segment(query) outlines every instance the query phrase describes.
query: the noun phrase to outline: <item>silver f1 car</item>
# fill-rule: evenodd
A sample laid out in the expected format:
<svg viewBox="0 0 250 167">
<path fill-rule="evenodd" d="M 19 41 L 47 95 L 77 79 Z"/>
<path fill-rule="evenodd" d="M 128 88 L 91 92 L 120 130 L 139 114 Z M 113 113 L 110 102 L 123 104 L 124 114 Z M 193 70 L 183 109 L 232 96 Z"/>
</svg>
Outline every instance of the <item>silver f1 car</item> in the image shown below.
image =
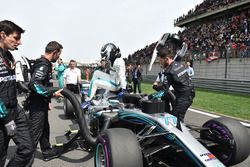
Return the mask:
<svg viewBox="0 0 250 167">
<path fill-rule="evenodd" d="M 179 121 L 179 119 L 165 111 L 165 103 L 157 98 L 148 99 L 142 95 L 124 94 L 122 102 L 115 100 L 111 98 L 103 99 L 99 105 L 91 106 L 85 111 L 76 96 L 65 88 L 61 93 L 71 102 L 74 109 L 73 111 L 77 119 L 79 130 L 76 135 L 63 145 L 62 153 L 75 141 L 80 138 L 84 143 L 84 147 L 92 148 L 94 152 L 95 167 L 130 167 L 157 166 L 190 167 L 194 166 L 203 167 L 219 167 L 235 165 L 245 160 L 249 155 L 250 149 L 248 132 L 242 124 L 235 120 L 229 118 L 223 117 L 209 120 L 200 127 L 188 125 Z M 162 92 L 159 92 L 152 97 L 160 97 Z M 192 131 L 199 132 L 199 136 L 194 136 Z M 173 104 L 173 98 L 171 101 Z"/>
<path fill-rule="evenodd" d="M 83 111 L 79 102 L 68 90 L 63 90 L 63 95 L 68 98 L 73 105 L 75 109 L 74 111 L 80 128 L 77 136 L 81 138 L 90 149 L 95 150 L 94 155 L 95 167 L 128 167 L 159 166 L 190 167 L 194 166 L 205 167 L 219 167 L 235 165 L 245 160 L 248 156 L 250 151 L 250 147 L 248 143 L 249 139 L 249 134 L 245 127 L 239 122 L 230 118 L 222 117 L 210 120 L 204 123 L 202 127 L 192 126 L 181 122 L 174 116 L 165 111 L 165 104 L 162 100 L 152 99 L 150 100 L 140 95 L 132 94 L 124 94 L 122 103 L 111 98 L 103 100 L 99 105 L 89 107 L 87 111 Z M 199 132 L 199 136 L 195 138 L 192 131 Z M 162 92 L 158 92 L 158 95 Z"/>
<path fill-rule="evenodd" d="M 170 114 L 172 111 L 165 111 L 165 101 L 159 100 L 163 93 L 161 91 L 149 97 L 135 94 L 124 94 L 122 99 L 119 101 L 110 97 L 104 98 L 98 105 L 90 106 L 84 111 L 78 100 L 70 93 L 66 89 L 62 93 L 72 104 L 74 108 L 74 113 L 78 121 L 79 127 L 79 132 L 68 144 L 80 136 L 85 143 L 84 145 L 95 150 L 94 155 L 95 167 L 138 167 L 149 166 L 154 167 L 158 166 L 189 167 L 195 166 L 202 167 L 223 167 L 237 164 L 245 160 L 250 153 L 249 136 L 248 132 L 242 124 L 232 119 L 224 117 L 209 120 L 204 123 L 202 127 L 193 126 L 180 122 L 178 118 Z M 165 44 L 171 36 L 170 34 L 164 34 L 157 44 L 156 49 Z M 181 50 L 177 52 L 176 57 L 184 57 L 188 45 L 184 43 Z M 156 58 L 156 51 L 155 49 L 150 65 L 151 68 Z M 169 91 L 171 104 L 175 103 L 174 97 Z M 194 135 L 193 131 L 198 132 L 198 137 Z"/>
</svg>

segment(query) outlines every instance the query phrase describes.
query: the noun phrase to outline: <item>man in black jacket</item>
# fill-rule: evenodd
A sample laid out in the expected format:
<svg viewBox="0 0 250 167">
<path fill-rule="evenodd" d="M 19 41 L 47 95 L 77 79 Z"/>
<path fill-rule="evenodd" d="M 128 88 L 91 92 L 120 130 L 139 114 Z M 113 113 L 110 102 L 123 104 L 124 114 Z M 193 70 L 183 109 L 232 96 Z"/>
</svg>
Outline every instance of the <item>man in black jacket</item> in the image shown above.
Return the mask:
<svg viewBox="0 0 250 167">
<path fill-rule="evenodd" d="M 184 121 L 185 114 L 189 106 L 191 106 L 194 96 L 194 88 L 192 84 L 188 74 L 185 66 L 181 64 L 182 63 L 178 61 L 174 61 L 174 55 L 175 57 L 174 50 L 171 48 L 164 48 L 159 51 L 157 56 L 160 58 L 160 62 L 162 62 L 162 65 L 164 69 L 164 76 L 162 88 L 163 90 L 168 91 L 170 86 L 172 86 L 174 90 L 176 98 L 175 105 L 173 108 L 173 115 L 179 117 L 180 121 Z"/>
<path fill-rule="evenodd" d="M 137 61 L 136 66 L 133 70 L 132 73 L 133 79 L 132 77 L 134 87 L 133 88 L 134 93 L 136 93 L 136 87 L 138 87 L 138 92 L 141 93 L 141 89 L 142 75 L 143 69 L 141 67 L 139 61 L 138 63 Z"/>
<path fill-rule="evenodd" d="M 52 73 L 52 66 L 51 62 L 56 62 L 60 55 L 63 48 L 62 45 L 55 41 L 50 41 L 47 45 L 45 49 L 45 54 L 41 58 L 37 59 L 31 69 L 31 79 L 29 85 L 31 91 L 29 99 L 30 99 L 29 107 L 30 113 L 30 119 L 36 147 L 39 141 L 42 152 L 44 160 L 46 161 L 50 160 L 59 156 L 57 150 L 52 149 L 49 141 L 50 129 L 48 119 L 48 114 L 49 104 L 52 96 L 58 97 L 63 96 L 60 94 L 61 90 L 54 93 L 50 90 L 49 85 L 50 87 L 50 81 Z"/>
<path fill-rule="evenodd" d="M 15 61 L 12 55 L 9 51 L 16 50 L 21 43 L 21 35 L 25 31 L 20 27 L 11 21 L 5 20 L 0 22 L 0 93 L 0 155 L 0 166 L 3 167 L 5 164 L 8 146 L 10 139 L 14 139 L 13 140 L 17 146 L 16 152 L 13 158 L 9 162 L 7 166 L 10 167 L 24 167 L 31 162 L 32 155 L 35 149 L 31 131 L 29 126 L 28 121 L 24 112 L 18 104 L 17 100 L 16 91 Z"/>
<path fill-rule="evenodd" d="M 150 64 L 149 70 L 151 70 L 153 64 L 157 57 L 160 58 L 160 63 L 163 70 L 161 74 L 161 79 L 162 85 L 154 84 L 153 88 L 158 91 L 161 90 L 165 91 L 166 97 L 172 97 L 172 93 L 169 92 L 169 88 L 172 86 L 174 90 L 173 91 L 175 94 L 175 101 L 173 101 L 173 108 L 171 114 L 175 115 L 180 121 L 184 121 L 185 114 L 188 108 L 192 103 L 193 99 L 195 95 L 194 88 L 189 77 L 187 72 L 185 66 L 180 63 L 185 54 L 187 50 L 187 44 L 181 41 L 179 37 L 175 34 L 165 33 L 157 43 L 153 53 L 152 58 Z M 168 99 L 169 101 L 174 99 Z"/>
</svg>

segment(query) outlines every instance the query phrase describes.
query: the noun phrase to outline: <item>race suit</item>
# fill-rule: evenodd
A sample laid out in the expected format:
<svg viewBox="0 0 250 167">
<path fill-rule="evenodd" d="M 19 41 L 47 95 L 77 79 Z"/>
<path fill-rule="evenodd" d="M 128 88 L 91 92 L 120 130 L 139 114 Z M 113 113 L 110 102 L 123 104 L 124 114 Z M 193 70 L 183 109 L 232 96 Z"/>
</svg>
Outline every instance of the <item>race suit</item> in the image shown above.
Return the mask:
<svg viewBox="0 0 250 167">
<path fill-rule="evenodd" d="M 29 84 L 29 88 L 31 91 L 29 98 L 29 102 L 30 118 L 32 129 L 34 137 L 35 146 L 37 146 L 38 142 L 40 142 L 40 146 L 42 151 L 43 152 L 50 149 L 51 147 L 49 140 L 50 133 L 50 129 L 49 125 L 48 116 L 49 103 L 50 103 L 53 92 L 49 89 L 51 76 L 52 76 L 52 65 L 50 61 L 45 58 L 41 58 L 36 60 L 34 64 L 31 69 L 31 79 Z"/>
<path fill-rule="evenodd" d="M 185 114 L 189 106 L 191 106 L 194 96 L 194 88 L 189 77 L 185 67 L 179 62 L 174 61 L 174 62 L 167 67 L 164 72 L 164 75 L 163 88 L 166 92 L 168 91 L 170 86 L 172 86 L 174 90 L 176 98 L 175 105 L 174 107 L 173 105 L 173 112 L 172 114 L 178 117 L 182 121 L 184 120 Z"/>
<path fill-rule="evenodd" d="M 6 159 L 7 151 L 10 139 L 12 139 L 17 146 L 16 152 L 12 159 L 11 158 L 7 166 L 19 167 L 23 167 L 27 165 L 31 161 L 34 150 L 34 144 L 27 118 L 24 111 L 17 103 L 16 86 L 16 82 L 15 69 L 10 68 L 11 64 L 7 61 L 11 61 L 14 62 L 14 59 L 10 52 L 4 53 L 2 49 L 0 49 L 1 53 L 0 54 L 0 95 L 0 108 L 1 112 L 0 123 L 0 166 L 3 167 L 5 163 Z M 16 133 L 11 137 L 7 135 L 4 125 L 13 120 L 16 125 Z"/>
<path fill-rule="evenodd" d="M 61 89 L 62 88 L 64 87 L 64 79 L 63 75 L 64 77 L 65 65 L 63 64 L 59 64 L 59 65 L 55 67 L 56 72 L 57 70 L 57 74 L 58 84 Z"/>
<path fill-rule="evenodd" d="M 91 100 L 95 95 L 97 88 L 100 88 L 112 91 L 117 91 L 120 89 L 125 90 L 126 88 L 126 84 L 125 67 L 125 63 L 123 59 L 121 58 L 117 58 L 114 62 L 113 67 L 110 67 L 110 74 L 97 70 L 94 72 L 90 85 L 90 87 L 88 95 Z"/>
</svg>

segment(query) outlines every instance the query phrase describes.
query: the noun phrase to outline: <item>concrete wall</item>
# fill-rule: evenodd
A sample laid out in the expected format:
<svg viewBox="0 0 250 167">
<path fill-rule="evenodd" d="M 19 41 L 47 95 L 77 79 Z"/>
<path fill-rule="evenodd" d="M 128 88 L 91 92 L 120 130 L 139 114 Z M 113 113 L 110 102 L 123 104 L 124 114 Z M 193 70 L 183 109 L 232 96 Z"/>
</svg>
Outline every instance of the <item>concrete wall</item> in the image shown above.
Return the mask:
<svg viewBox="0 0 250 167">
<path fill-rule="evenodd" d="M 198 78 L 204 78 L 219 79 L 223 79 L 242 80 L 250 80 L 250 58 L 241 58 L 243 59 L 237 58 L 233 58 L 235 59 L 229 59 L 229 60 L 226 65 L 226 60 L 224 59 L 216 60 L 212 62 L 208 63 L 207 63 L 204 61 L 198 62 L 200 61 L 195 61 L 194 64 L 195 77 Z"/>
<path fill-rule="evenodd" d="M 213 61 L 209 63 L 205 62 L 203 59 L 200 63 L 200 61 L 194 61 L 193 67 L 194 69 L 195 74 L 195 78 L 199 78 L 220 79 L 225 79 L 238 80 L 249 81 L 250 79 L 250 57 L 246 57 L 248 58 L 233 58 L 228 60 L 227 65 L 226 63 L 226 59 L 221 59 Z M 143 76 L 147 75 L 151 78 L 156 77 L 157 75 L 161 70 L 159 63 L 158 62 L 153 65 L 153 66 L 151 71 L 148 71 L 148 65 L 142 65 L 143 71 Z"/>
</svg>

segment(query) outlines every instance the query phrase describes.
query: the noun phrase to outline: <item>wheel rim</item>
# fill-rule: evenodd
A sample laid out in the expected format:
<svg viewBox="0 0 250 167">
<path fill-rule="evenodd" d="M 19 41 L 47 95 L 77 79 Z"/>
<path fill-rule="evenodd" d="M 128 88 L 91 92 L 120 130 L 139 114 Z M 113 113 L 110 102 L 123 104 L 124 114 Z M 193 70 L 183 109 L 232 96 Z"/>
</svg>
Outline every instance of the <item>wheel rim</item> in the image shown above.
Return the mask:
<svg viewBox="0 0 250 167">
<path fill-rule="evenodd" d="M 95 157 L 96 161 L 95 159 L 96 162 L 96 167 L 107 167 L 107 161 L 104 147 L 103 145 L 99 143 L 96 148 L 96 156 L 95 154 L 96 158 Z"/>
<path fill-rule="evenodd" d="M 235 142 L 234 142 L 232 134 L 225 128 L 219 124 L 215 123 L 211 123 L 206 125 L 203 127 L 207 127 L 211 129 L 203 134 L 203 138 L 219 143 L 220 146 L 217 150 L 216 148 L 216 153 L 214 153 L 224 164 L 228 163 L 232 158 L 233 154 L 233 150 L 235 149 Z"/>
</svg>

